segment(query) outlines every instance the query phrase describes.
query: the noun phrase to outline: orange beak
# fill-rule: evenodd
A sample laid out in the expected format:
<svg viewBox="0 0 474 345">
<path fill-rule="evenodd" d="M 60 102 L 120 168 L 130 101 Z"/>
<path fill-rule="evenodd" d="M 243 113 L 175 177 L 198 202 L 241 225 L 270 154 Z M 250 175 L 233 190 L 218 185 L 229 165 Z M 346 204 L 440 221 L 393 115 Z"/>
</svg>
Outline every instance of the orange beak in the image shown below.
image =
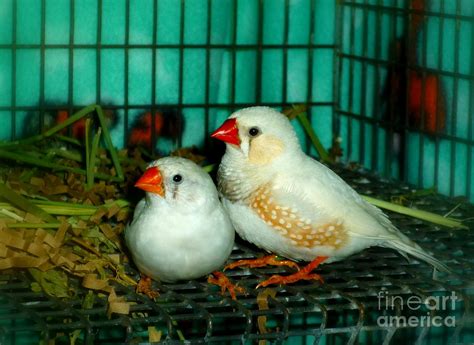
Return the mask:
<svg viewBox="0 0 474 345">
<path fill-rule="evenodd" d="M 135 187 L 139 188 L 147 192 L 154 193 L 162 197 L 164 196 L 164 190 L 162 180 L 162 176 L 160 170 L 156 167 L 152 167 L 147 169 L 138 181 L 136 182 Z"/>
<path fill-rule="evenodd" d="M 236 119 L 228 119 L 216 130 L 211 134 L 211 137 L 215 138 L 222 141 L 238 146 L 240 146 L 240 141 L 239 134 L 237 126 Z"/>
</svg>

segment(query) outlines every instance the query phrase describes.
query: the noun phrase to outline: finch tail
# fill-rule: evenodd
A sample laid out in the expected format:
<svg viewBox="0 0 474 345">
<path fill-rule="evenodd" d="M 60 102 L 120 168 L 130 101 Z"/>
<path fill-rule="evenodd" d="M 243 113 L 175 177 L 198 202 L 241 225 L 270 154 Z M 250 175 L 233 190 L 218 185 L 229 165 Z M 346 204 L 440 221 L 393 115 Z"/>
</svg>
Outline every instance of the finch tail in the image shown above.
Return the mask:
<svg viewBox="0 0 474 345">
<path fill-rule="evenodd" d="M 448 273 L 452 273 L 451 269 L 443 263 L 429 254 L 418 245 L 409 239 L 404 235 L 398 232 L 399 238 L 389 240 L 384 243 L 384 246 L 394 249 L 398 251 L 402 254 L 408 254 L 413 256 L 430 264 L 434 267 L 440 271 Z"/>
</svg>

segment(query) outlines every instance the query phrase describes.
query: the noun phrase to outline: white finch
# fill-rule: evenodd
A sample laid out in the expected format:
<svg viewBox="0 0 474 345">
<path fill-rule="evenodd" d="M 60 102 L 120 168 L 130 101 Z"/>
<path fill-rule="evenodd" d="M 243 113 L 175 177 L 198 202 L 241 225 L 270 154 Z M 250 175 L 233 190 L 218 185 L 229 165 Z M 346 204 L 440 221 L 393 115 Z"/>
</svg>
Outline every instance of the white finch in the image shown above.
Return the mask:
<svg viewBox="0 0 474 345">
<path fill-rule="evenodd" d="M 260 285 L 264 286 L 275 283 L 293 282 L 302 279 L 321 279 L 310 271 L 320 263 L 340 260 L 371 246 L 381 246 L 395 249 L 402 253 L 408 253 L 431 264 L 440 270 L 449 271 L 446 266 L 426 252 L 398 230 L 381 210 L 368 203 L 329 168 L 308 156 L 302 150 L 294 130 L 286 116 L 268 107 L 251 107 L 235 112 L 211 136 L 227 143 L 226 152 L 219 167 L 218 184 L 223 201 L 236 230 L 242 238 L 269 252 L 294 260 L 313 261 L 310 265 L 286 280 L 276 275 Z"/>
<path fill-rule="evenodd" d="M 125 235 L 126 242 L 136 265 L 142 273 L 154 279 L 166 282 L 193 279 L 203 276 L 221 267 L 225 262 L 233 248 L 234 231 L 230 221 L 219 200 L 217 191 L 211 178 L 203 169 L 191 161 L 183 158 L 167 157 L 152 162 L 141 178 L 137 181 L 135 186 L 146 191 L 146 197 L 139 202 L 135 210 L 133 220 L 126 230 Z"/>
</svg>

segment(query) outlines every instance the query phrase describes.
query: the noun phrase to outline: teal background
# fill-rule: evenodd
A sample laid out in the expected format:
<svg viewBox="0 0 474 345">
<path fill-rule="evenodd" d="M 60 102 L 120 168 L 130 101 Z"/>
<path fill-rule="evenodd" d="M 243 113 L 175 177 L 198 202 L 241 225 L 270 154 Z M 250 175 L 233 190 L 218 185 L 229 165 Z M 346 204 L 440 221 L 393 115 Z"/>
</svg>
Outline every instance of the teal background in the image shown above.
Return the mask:
<svg viewBox="0 0 474 345">
<path fill-rule="evenodd" d="M 409 164 L 405 176 L 398 176 L 398 162 L 389 154 L 391 142 L 388 132 L 377 124 L 382 112 L 375 104 L 387 74 L 387 65 L 379 62 L 389 60 L 390 41 L 402 34 L 407 24 L 406 11 L 409 1 L 391 0 L 340 1 L 326 0 L 187 0 L 182 2 L 175 0 L 0 0 L 0 141 L 23 136 L 25 123 L 33 120 L 27 117 L 28 110 L 46 104 L 70 104 L 82 106 L 94 103 L 119 105 L 120 122 L 112 131 L 114 145 L 123 146 L 126 129 L 142 111 L 161 105 L 182 105 L 186 123 L 181 144 L 203 147 L 208 141 L 208 134 L 222 122 L 233 109 L 256 104 L 267 104 L 278 108 L 289 103 L 309 103 L 312 124 L 326 147 L 331 146 L 333 136 L 341 136 L 344 153 L 343 162 L 355 161 L 386 176 L 402 179 L 424 188 L 436 186 L 444 194 L 467 196 L 474 201 L 473 137 L 472 93 L 472 21 L 468 17 L 473 11 L 473 2 L 469 0 L 447 1 L 427 1 L 429 14 L 420 33 L 419 55 L 424 57 L 417 62 L 428 70 L 440 70 L 447 104 L 447 132 L 452 138 L 436 140 L 412 131 L 407 136 L 407 160 Z M 166 152 L 179 145 L 163 138 L 157 148 Z M 296 124 L 303 145 L 314 154 L 300 127 Z M 362 62 L 353 57 L 364 57 Z"/>
<path fill-rule="evenodd" d="M 365 117 L 361 122 L 342 115 L 341 124 L 341 138 L 347 137 L 349 128 L 352 132 L 352 141 L 343 140 L 343 147 L 348 155 L 347 159 L 359 162 L 386 175 L 405 180 L 424 189 L 436 186 L 441 193 L 452 195 L 465 195 L 474 200 L 473 177 L 473 125 L 474 121 L 472 103 L 473 12 L 474 2 L 469 0 L 462 1 L 424 0 L 428 14 L 417 36 L 417 65 L 427 72 L 436 72 L 440 78 L 446 104 L 446 133 L 450 138 L 436 138 L 410 131 L 406 138 L 407 170 L 404 177 L 398 174 L 398 162 L 388 159 L 390 147 L 387 143 L 387 131 L 367 121 L 379 118 L 383 115 L 374 105 L 387 75 L 387 68 L 378 62 L 390 60 L 390 45 L 396 37 L 400 37 L 407 29 L 407 18 L 404 12 L 410 1 L 365 1 L 366 5 L 378 5 L 368 10 L 361 6 L 342 6 L 341 14 L 342 30 L 340 37 L 340 47 L 341 51 L 339 88 L 340 92 L 338 104 L 340 110 Z M 350 56 L 365 57 L 367 62 L 354 61 Z M 365 151 L 361 151 L 361 136 L 365 142 Z M 380 50 L 376 49 L 378 36 Z M 364 1 L 352 1 L 361 5 Z M 364 47 L 364 36 L 367 42 Z M 377 86 L 377 78 L 380 82 Z"/>
</svg>

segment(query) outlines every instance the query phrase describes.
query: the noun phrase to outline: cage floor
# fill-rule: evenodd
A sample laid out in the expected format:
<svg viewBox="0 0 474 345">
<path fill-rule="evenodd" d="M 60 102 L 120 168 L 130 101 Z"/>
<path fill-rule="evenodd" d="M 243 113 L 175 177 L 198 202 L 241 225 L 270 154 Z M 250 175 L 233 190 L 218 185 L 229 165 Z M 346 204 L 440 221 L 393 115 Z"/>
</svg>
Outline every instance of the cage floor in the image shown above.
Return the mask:
<svg viewBox="0 0 474 345">
<path fill-rule="evenodd" d="M 407 260 L 392 250 L 380 248 L 372 248 L 343 261 L 322 266 L 316 271 L 326 279 L 324 284 L 306 282 L 273 288 L 276 292 L 275 298 L 268 298 L 268 309 L 260 308 L 256 298 L 260 291 L 255 289 L 257 283 L 273 274 L 288 273 L 289 269 L 278 267 L 251 269 L 236 269 L 225 272 L 233 281 L 246 288 L 247 294 L 234 301 L 227 296 L 221 296 L 217 287 L 207 284 L 206 279 L 172 284 L 156 284 L 161 293 L 156 303 L 131 289 L 117 286 L 116 290 L 133 302 L 130 315 L 114 315 L 109 319 L 106 314 L 106 299 L 97 299 L 92 309 L 82 310 L 81 301 L 86 292 L 79 289 L 77 299 L 64 301 L 31 291 L 28 276 L 22 272 L 14 276 L 4 274 L 0 276 L 0 344 L 18 344 L 37 343 L 41 338 L 45 344 L 54 339 L 56 344 L 69 343 L 70 337 L 77 336 L 76 343 L 95 344 L 148 341 L 148 325 L 162 332 L 162 341 L 173 343 L 185 340 L 194 343 L 208 342 L 221 343 L 253 343 L 259 340 L 266 340 L 270 343 L 308 344 L 403 343 L 422 343 L 439 344 L 472 342 L 474 338 L 474 319 L 471 314 L 470 299 L 474 289 L 474 232 L 467 230 L 450 230 L 398 214 L 389 213 L 391 219 L 403 232 L 452 268 L 457 274 L 447 277 L 442 275 L 433 280 L 433 270 L 426 264 L 413 259 Z M 361 193 L 389 200 L 410 194 L 410 187 L 381 179 L 365 172 L 334 167 L 337 173 Z M 440 214 L 445 214 L 457 206 L 452 215 L 462 219 L 474 216 L 474 206 L 463 201 L 432 194 L 408 197 L 407 204 Z M 385 292 L 406 302 L 410 296 L 419 296 L 424 300 L 438 296 L 451 296 L 454 292 L 457 302 L 444 308 L 429 308 L 425 306 L 415 310 L 399 303 L 386 305 Z M 455 326 L 432 327 L 381 323 L 380 316 L 414 316 L 418 321 L 423 317 L 455 317 Z M 230 260 L 253 258 L 263 254 L 261 250 L 238 239 Z M 137 272 L 131 269 L 131 274 L 138 278 Z M 465 223 L 473 229 L 472 221 Z"/>
</svg>

